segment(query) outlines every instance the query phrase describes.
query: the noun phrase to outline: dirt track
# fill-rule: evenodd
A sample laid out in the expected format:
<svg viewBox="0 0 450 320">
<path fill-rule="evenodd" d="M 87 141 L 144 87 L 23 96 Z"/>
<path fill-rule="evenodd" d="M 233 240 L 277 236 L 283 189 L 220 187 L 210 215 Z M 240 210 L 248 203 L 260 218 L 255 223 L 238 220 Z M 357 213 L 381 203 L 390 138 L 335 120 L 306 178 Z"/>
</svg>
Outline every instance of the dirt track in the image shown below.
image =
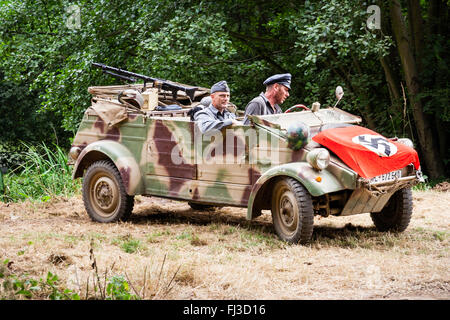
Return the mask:
<svg viewBox="0 0 450 320">
<path fill-rule="evenodd" d="M 349 217 L 316 218 L 312 243 L 306 246 L 288 245 L 278 240 L 272 227 L 270 212 L 250 223 L 245 220 L 245 209 L 225 207 L 203 212 L 191 210 L 186 203 L 156 198 L 137 197 L 133 215 L 127 223 L 101 224 L 91 222 L 85 212 L 80 196 L 69 199 L 54 199 L 46 203 L 0 203 L 0 260 L 9 259 L 11 273 L 42 277 L 50 271 L 58 275 L 67 287 L 80 292 L 83 297 L 88 279 L 93 279 L 89 251 L 92 245 L 100 274 L 108 270 L 108 275 L 126 275 L 141 297 L 160 299 L 450 299 L 449 218 L 450 192 L 427 191 L 414 193 L 414 214 L 409 228 L 402 234 L 381 233 L 376 231 L 368 214 Z"/>
</svg>

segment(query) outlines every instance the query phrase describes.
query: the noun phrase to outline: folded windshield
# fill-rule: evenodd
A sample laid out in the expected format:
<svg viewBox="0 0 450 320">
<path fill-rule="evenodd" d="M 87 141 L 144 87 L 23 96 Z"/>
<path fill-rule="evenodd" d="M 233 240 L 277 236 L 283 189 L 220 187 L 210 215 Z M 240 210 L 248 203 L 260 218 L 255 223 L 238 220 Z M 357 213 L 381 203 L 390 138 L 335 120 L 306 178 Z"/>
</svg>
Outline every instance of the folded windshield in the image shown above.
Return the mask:
<svg viewBox="0 0 450 320">
<path fill-rule="evenodd" d="M 261 121 L 263 125 L 267 125 L 278 128 L 282 130 L 287 130 L 290 125 L 298 123 L 300 121 L 311 127 L 320 126 L 333 123 L 334 124 L 355 124 L 361 122 L 361 118 L 357 116 L 348 113 L 338 108 L 329 108 L 325 109 L 321 109 L 315 112 L 309 111 L 304 111 L 271 115 L 257 116 L 264 121 Z"/>
</svg>

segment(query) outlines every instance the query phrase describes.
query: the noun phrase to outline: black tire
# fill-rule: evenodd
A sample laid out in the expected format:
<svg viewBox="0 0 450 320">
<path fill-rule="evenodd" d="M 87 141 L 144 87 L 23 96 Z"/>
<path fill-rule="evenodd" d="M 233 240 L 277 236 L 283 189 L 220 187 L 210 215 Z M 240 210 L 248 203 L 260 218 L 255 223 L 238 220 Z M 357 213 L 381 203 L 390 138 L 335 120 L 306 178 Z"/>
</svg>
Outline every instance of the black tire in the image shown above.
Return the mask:
<svg viewBox="0 0 450 320">
<path fill-rule="evenodd" d="M 272 205 L 272 218 L 275 230 L 281 240 L 291 243 L 308 243 L 311 239 L 313 231 L 314 218 L 314 214 L 311 196 L 307 190 L 295 179 L 286 177 L 278 181 L 275 185 L 273 190 Z"/>
<path fill-rule="evenodd" d="M 399 190 L 393 194 L 384 208 L 380 212 L 376 213 L 371 213 L 371 217 L 378 231 L 387 232 L 385 231 L 403 232 L 408 226 L 410 222 L 412 214 L 412 192 L 410 188 L 405 188 Z"/>
<path fill-rule="evenodd" d="M 193 202 L 188 202 L 188 205 L 194 210 L 198 210 L 200 211 L 205 210 L 209 210 L 214 208 L 214 206 L 210 205 L 206 205 Z"/>
<path fill-rule="evenodd" d="M 83 199 L 86 210 L 91 219 L 98 222 L 106 223 L 126 220 L 132 213 L 134 205 L 134 196 L 129 196 L 126 192 L 119 172 L 112 162 L 104 160 L 92 163 L 87 170 L 83 180 L 82 191 Z"/>
</svg>

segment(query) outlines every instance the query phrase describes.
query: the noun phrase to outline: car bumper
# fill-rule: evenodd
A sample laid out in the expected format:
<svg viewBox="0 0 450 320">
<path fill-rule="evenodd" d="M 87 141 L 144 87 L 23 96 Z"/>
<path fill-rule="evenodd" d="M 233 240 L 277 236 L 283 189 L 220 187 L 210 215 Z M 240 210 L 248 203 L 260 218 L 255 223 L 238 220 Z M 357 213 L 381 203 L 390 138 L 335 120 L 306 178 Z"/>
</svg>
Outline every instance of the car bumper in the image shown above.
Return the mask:
<svg viewBox="0 0 450 320">
<path fill-rule="evenodd" d="M 342 216 L 373 212 L 380 212 L 387 203 L 392 195 L 397 191 L 404 188 L 409 188 L 419 183 L 424 181 L 421 171 L 412 169 L 412 173 L 410 168 L 406 168 L 406 170 L 410 174 L 395 179 L 391 181 L 371 183 L 369 179 L 359 178 L 357 184 L 357 188 L 353 191 L 345 205 L 340 215 Z"/>
</svg>

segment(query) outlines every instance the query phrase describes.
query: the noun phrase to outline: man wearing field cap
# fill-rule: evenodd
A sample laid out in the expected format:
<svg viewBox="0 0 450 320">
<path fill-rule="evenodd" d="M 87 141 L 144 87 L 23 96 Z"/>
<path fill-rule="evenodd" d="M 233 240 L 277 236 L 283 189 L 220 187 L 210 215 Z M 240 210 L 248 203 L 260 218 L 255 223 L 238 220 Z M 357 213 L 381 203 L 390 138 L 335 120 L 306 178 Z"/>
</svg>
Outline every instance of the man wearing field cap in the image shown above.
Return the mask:
<svg viewBox="0 0 450 320">
<path fill-rule="evenodd" d="M 247 115 L 265 115 L 283 113 L 279 105 L 283 103 L 288 96 L 289 98 L 289 93 L 291 81 L 291 76 L 290 72 L 285 74 L 279 74 L 273 75 L 265 80 L 263 83 L 266 87 L 265 93 L 261 92 L 260 95 L 251 100 L 245 108 L 244 123 L 246 126 L 250 121 Z"/>
<path fill-rule="evenodd" d="M 224 127 L 234 124 L 243 124 L 236 120 L 235 115 L 227 110 L 230 98 L 230 90 L 226 81 L 221 81 L 211 86 L 211 102 L 209 106 L 195 113 L 194 118 L 203 134 L 216 130 L 220 130 Z"/>
</svg>

